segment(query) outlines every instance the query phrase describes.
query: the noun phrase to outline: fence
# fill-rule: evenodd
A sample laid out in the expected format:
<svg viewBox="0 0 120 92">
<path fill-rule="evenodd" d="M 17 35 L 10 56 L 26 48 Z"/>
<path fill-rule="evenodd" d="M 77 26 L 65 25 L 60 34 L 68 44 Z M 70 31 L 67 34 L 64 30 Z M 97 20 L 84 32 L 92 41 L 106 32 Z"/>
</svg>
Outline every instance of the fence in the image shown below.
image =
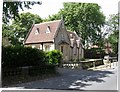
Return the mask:
<svg viewBox="0 0 120 92">
<path fill-rule="evenodd" d="M 2 77 L 13 76 L 22 76 L 20 75 L 25 76 L 29 76 L 36 75 L 49 74 L 57 72 L 56 71 L 55 67 L 56 68 L 55 66 L 43 66 L 45 67 L 41 66 L 35 66 L 33 67 L 23 67 L 12 69 L 7 69 L 9 68 L 5 69 L 2 69 Z"/>
<path fill-rule="evenodd" d="M 15 69 L 2 69 L 2 77 L 10 76 L 14 76 L 19 75 L 17 76 L 22 75 L 22 69 L 17 68 Z"/>
</svg>

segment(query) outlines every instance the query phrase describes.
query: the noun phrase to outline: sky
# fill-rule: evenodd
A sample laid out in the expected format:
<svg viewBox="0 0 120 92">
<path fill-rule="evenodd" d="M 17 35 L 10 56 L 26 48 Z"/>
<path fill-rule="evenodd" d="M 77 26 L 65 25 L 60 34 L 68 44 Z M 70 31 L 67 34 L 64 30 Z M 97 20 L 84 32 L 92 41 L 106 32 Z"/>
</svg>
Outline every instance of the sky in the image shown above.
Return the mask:
<svg viewBox="0 0 120 92">
<path fill-rule="evenodd" d="M 50 15 L 55 14 L 62 8 L 63 8 L 63 2 L 79 2 L 83 3 L 81 2 L 88 3 L 97 3 L 100 7 L 101 5 L 101 10 L 104 14 L 106 17 L 107 18 L 108 18 L 110 14 L 114 14 L 118 13 L 118 4 L 119 0 L 57 0 L 59 1 L 55 0 L 50 0 L 52 1 L 44 0 L 40 0 L 42 1 L 42 5 L 35 5 L 31 7 L 33 9 L 25 9 L 24 11 L 20 11 L 20 13 L 25 12 L 31 12 L 31 13 L 39 15 L 41 18 L 46 18 Z"/>
</svg>

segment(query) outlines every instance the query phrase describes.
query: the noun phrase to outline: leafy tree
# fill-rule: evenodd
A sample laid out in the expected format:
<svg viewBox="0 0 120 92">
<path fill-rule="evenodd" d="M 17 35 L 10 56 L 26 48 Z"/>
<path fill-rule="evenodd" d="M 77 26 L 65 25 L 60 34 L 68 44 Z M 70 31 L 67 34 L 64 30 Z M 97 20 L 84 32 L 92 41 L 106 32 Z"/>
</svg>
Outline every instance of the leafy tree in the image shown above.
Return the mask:
<svg viewBox="0 0 120 92">
<path fill-rule="evenodd" d="M 110 35 L 108 39 L 109 41 L 112 45 L 113 50 L 117 55 L 118 51 L 118 37 L 119 31 L 117 30 L 115 31 L 114 32 L 114 33 Z"/>
<path fill-rule="evenodd" d="M 111 33 L 108 37 L 108 40 L 111 44 L 114 52 L 117 53 L 118 53 L 118 45 L 119 35 L 118 22 L 118 14 L 112 14 L 114 15 L 110 15 L 110 17 L 107 22 L 107 23 L 109 30 L 110 34 Z"/>
<path fill-rule="evenodd" d="M 3 32 L 3 37 L 8 37 L 12 44 L 14 45 L 18 44 L 22 44 L 23 41 L 26 35 L 30 29 L 33 23 L 38 23 L 42 22 L 42 19 L 37 15 L 32 14 L 28 12 L 26 13 L 22 13 L 18 16 L 21 18 L 15 18 L 17 19 L 13 21 L 11 25 L 3 24 L 3 30 L 2 34 Z"/>
<path fill-rule="evenodd" d="M 102 45 L 103 44 L 101 40 L 102 40 L 102 37 L 101 26 L 102 28 L 105 22 L 105 17 L 101 11 L 100 10 L 100 6 L 98 4 L 88 3 L 75 3 L 71 2 L 69 3 L 64 3 L 64 8 L 59 11 L 58 14 L 52 15 L 54 16 L 49 16 L 49 19 L 48 20 L 60 19 L 62 15 L 63 17 L 65 22 L 65 26 L 66 25 L 68 30 L 72 31 L 76 31 L 76 32 L 82 39 L 82 41 L 84 45 L 89 43 L 93 43 L 95 44 L 99 42 Z"/>
<path fill-rule="evenodd" d="M 5 1 L 7 2 L 3 2 L 3 21 L 4 23 L 8 23 L 10 19 L 14 19 L 19 18 L 19 9 L 20 9 L 24 10 L 24 8 L 31 9 L 31 5 L 32 6 L 36 4 L 42 5 L 41 4 L 41 2 L 29 1 L 19 1 L 13 2 L 7 1 L 9 2 Z"/>
</svg>

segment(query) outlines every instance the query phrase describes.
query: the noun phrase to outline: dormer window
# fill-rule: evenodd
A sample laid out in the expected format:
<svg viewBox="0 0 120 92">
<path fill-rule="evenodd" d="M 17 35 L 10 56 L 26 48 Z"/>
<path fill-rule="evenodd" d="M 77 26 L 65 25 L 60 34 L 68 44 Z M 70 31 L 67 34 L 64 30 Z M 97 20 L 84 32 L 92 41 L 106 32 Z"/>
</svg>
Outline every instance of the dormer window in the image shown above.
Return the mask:
<svg viewBox="0 0 120 92">
<path fill-rule="evenodd" d="M 37 35 L 41 32 L 39 32 L 39 29 L 38 27 L 35 31 L 35 35 Z"/>
<path fill-rule="evenodd" d="M 50 26 L 48 26 L 46 32 L 46 33 L 50 33 Z"/>
</svg>

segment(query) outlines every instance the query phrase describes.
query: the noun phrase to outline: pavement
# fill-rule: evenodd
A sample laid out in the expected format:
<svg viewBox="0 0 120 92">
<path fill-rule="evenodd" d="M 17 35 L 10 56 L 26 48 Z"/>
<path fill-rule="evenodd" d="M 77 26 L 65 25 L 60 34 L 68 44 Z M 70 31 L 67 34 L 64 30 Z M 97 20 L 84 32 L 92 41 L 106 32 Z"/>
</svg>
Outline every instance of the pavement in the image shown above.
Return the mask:
<svg viewBox="0 0 120 92">
<path fill-rule="evenodd" d="M 58 70 L 61 75 L 53 78 L 49 78 L 44 80 L 39 80 L 31 82 L 25 83 L 14 85 L 13 85 L 10 87 L 5 87 L 7 88 L 11 88 L 15 89 L 13 88 L 20 89 L 32 89 L 49 90 L 78 90 L 82 91 L 83 90 L 117 90 L 117 62 L 115 62 L 111 64 L 111 68 L 109 67 L 105 67 L 107 66 L 103 65 L 96 67 L 90 68 L 89 70 L 73 69 L 59 68 Z"/>
</svg>

